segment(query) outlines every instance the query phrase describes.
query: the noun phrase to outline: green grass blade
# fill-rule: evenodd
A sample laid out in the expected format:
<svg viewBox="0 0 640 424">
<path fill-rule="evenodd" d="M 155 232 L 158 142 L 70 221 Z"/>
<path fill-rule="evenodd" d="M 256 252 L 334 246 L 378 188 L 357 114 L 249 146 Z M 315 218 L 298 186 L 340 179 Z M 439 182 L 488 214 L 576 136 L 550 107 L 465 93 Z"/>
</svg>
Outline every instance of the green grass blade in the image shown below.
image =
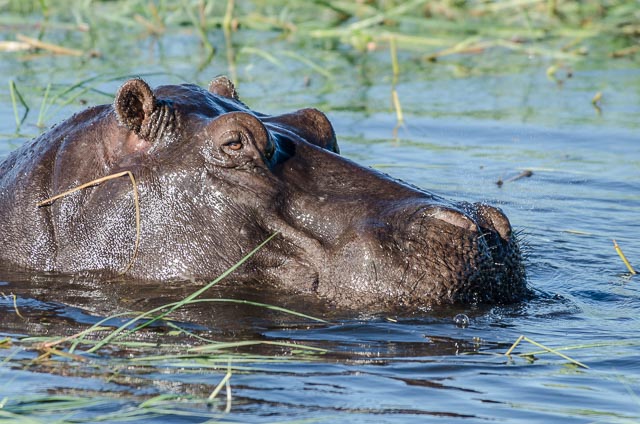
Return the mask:
<svg viewBox="0 0 640 424">
<path fill-rule="evenodd" d="M 25 120 L 29 112 L 29 107 L 22 96 L 13 80 L 9 80 L 9 86 L 10 94 L 13 108 L 16 125 L 16 133 L 19 133 L 20 128 L 22 124 Z M 24 115 L 20 118 L 18 110 L 18 100 L 25 109 Z"/>
<path fill-rule="evenodd" d="M 218 277 L 200 289 L 194 292 L 181 301 L 175 303 L 167 309 L 165 304 L 164 305 L 142 314 L 125 323 L 87 351 L 89 353 L 97 351 L 133 324 L 152 313 L 158 312 L 164 309 L 166 310 L 143 324 L 126 333 L 127 334 L 137 331 L 148 326 L 164 317 L 200 295 L 225 278 L 243 264 L 279 233 L 275 232 L 238 262 L 224 272 Z"/>
</svg>

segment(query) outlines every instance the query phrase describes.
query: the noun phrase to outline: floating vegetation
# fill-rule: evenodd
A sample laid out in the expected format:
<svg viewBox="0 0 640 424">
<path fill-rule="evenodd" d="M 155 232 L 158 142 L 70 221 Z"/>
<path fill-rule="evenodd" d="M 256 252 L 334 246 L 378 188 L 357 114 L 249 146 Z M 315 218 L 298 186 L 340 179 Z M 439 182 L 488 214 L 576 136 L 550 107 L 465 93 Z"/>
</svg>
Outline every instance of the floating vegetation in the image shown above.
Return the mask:
<svg viewBox="0 0 640 424">
<path fill-rule="evenodd" d="M 496 180 L 496 184 L 498 187 L 502 187 L 505 183 L 508 183 L 516 181 L 523 178 L 529 178 L 533 175 L 533 171 L 528 169 L 523 171 L 517 175 L 504 180 L 501 177 L 497 182 Z"/>
<path fill-rule="evenodd" d="M 55 54 L 75 56 L 80 56 L 84 55 L 84 51 L 64 47 L 50 43 L 44 42 L 40 40 L 22 35 L 17 33 L 16 38 L 18 41 L 23 43 L 34 49 L 47 51 Z"/>
<path fill-rule="evenodd" d="M 523 341 L 530 343 L 542 349 L 546 352 L 559 356 L 573 364 L 578 366 L 582 368 L 588 369 L 588 366 L 562 353 L 557 349 L 550 348 L 527 337 L 522 334 L 505 353 L 506 356 L 510 356 L 514 349 Z M 537 352 L 533 353 L 523 353 L 518 356 L 525 357 L 532 357 L 536 354 L 538 354 L 541 352 Z"/>
<path fill-rule="evenodd" d="M 237 84 L 254 65 L 262 60 L 279 68 L 301 65 L 301 78 L 305 81 L 318 77 L 323 91 L 331 91 L 357 77 L 354 69 L 369 65 L 390 87 L 390 102 L 378 106 L 396 114 L 394 137 L 412 112 L 411 104 L 398 88 L 416 73 L 431 73 L 434 69 L 460 77 L 483 74 L 504 74 L 520 72 L 537 60 L 547 71 L 548 78 L 560 84 L 574 74 L 574 68 L 607 62 L 634 63 L 639 59 L 638 46 L 640 12 L 636 2 L 619 0 L 608 1 L 552 2 L 545 0 L 476 1 L 454 2 L 446 0 L 380 1 L 354 2 L 342 0 L 315 1 L 293 6 L 284 0 L 240 2 L 236 1 L 186 0 L 175 2 L 136 0 L 102 1 L 8 0 L 0 3 L 0 27 L 8 28 L 6 40 L 0 40 L 0 54 L 25 62 L 49 58 L 81 65 L 94 61 L 111 74 L 74 74 L 76 79 L 58 79 L 51 85 L 20 87 L 26 116 L 16 118 L 18 133 L 28 112 L 27 105 L 43 98 L 37 128 L 50 124 L 57 110 L 74 102 L 98 102 L 82 96 L 95 94 L 111 98 L 113 93 L 100 91 L 99 86 L 123 75 L 114 75 L 125 57 L 129 72 L 142 66 L 139 57 L 130 55 L 133 48 L 142 56 L 148 46 L 151 54 L 164 40 L 177 39 L 190 50 L 195 49 L 193 68 L 201 71 L 214 64 L 217 73 L 226 73 Z M 593 107 L 599 113 L 601 101 L 594 101 Z M 178 80 L 193 80 L 173 74 Z M 402 63 L 403 71 L 400 76 L 398 63 Z M 34 134 L 17 134 L 26 138 Z"/>
<path fill-rule="evenodd" d="M 631 275 L 636 275 L 637 272 L 635 270 L 630 263 L 617 243 L 615 239 L 613 240 L 614 248 L 629 271 Z"/>
</svg>

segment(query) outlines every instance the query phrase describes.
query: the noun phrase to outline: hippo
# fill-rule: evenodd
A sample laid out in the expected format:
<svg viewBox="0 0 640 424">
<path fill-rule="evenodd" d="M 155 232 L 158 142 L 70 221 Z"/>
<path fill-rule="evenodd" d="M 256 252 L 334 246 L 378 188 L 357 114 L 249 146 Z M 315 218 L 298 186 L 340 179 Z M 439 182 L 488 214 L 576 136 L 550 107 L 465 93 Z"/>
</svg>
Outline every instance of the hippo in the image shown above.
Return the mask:
<svg viewBox="0 0 640 424">
<path fill-rule="evenodd" d="M 325 114 L 313 108 L 273 116 L 253 111 L 243 103 L 230 79 L 220 75 L 206 89 L 190 84 L 158 86 L 154 91 L 142 78 L 129 79 L 118 90 L 113 104 L 95 106 L 78 113 L 13 151 L 0 166 L 0 258 L 6 266 L 28 271 L 67 274 L 90 273 L 105 279 L 121 279 L 133 285 L 137 281 L 209 281 L 244 259 L 225 284 L 255 284 L 255 289 L 307 294 L 335 306 L 359 310 L 416 309 L 438 305 L 505 304 L 521 301 L 529 295 L 518 238 L 506 216 L 497 208 L 484 203 L 453 202 L 340 156 L 335 131 Z M 246 256 L 267 239 L 262 248 Z"/>
</svg>

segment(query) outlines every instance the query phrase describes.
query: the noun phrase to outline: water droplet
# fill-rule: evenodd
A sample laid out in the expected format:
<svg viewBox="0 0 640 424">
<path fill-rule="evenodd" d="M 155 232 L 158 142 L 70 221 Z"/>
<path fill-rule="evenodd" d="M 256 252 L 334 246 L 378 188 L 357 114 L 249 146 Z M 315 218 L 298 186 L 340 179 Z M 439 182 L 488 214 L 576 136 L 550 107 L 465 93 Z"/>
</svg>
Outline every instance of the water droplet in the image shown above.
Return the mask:
<svg viewBox="0 0 640 424">
<path fill-rule="evenodd" d="M 468 327 L 470 319 L 464 314 L 457 314 L 453 319 L 454 322 L 456 326 L 460 328 L 464 328 Z"/>
</svg>

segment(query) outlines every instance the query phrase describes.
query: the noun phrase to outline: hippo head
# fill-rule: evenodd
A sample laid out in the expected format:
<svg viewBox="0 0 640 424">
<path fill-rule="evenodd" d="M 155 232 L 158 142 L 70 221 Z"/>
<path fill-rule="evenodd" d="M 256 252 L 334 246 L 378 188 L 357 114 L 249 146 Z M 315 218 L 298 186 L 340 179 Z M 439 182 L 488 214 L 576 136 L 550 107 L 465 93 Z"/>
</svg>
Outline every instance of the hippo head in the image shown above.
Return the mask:
<svg viewBox="0 0 640 424">
<path fill-rule="evenodd" d="M 340 157 L 334 130 L 324 114 L 312 108 L 272 117 L 251 110 L 241 102 L 229 79 L 219 76 L 206 90 L 193 85 L 167 85 L 153 90 L 141 79 L 128 80 L 119 90 L 113 105 L 93 108 L 79 114 L 34 141 L 55 146 L 55 152 L 42 155 L 50 176 L 42 180 L 42 195 L 52 195 L 97 178 L 127 170 L 134 176 L 139 196 L 140 234 L 136 237 L 132 184 L 126 178 L 114 179 L 75 193 L 37 211 L 47 223 L 42 232 L 50 231 L 50 250 L 40 265 L 22 261 L 26 266 L 64 272 L 97 271 L 117 273 L 127 268 L 125 277 L 133 279 L 213 279 L 270 236 L 277 235 L 231 275 L 234 283 L 254 283 L 261 291 L 274 287 L 294 292 L 315 294 L 339 306 L 361 309 L 416 308 L 439 304 L 506 303 L 521 300 L 528 292 L 518 246 L 508 219 L 499 209 L 482 203 L 453 203 Z M 133 262 L 127 269 L 137 237 L 140 243 Z"/>
</svg>

